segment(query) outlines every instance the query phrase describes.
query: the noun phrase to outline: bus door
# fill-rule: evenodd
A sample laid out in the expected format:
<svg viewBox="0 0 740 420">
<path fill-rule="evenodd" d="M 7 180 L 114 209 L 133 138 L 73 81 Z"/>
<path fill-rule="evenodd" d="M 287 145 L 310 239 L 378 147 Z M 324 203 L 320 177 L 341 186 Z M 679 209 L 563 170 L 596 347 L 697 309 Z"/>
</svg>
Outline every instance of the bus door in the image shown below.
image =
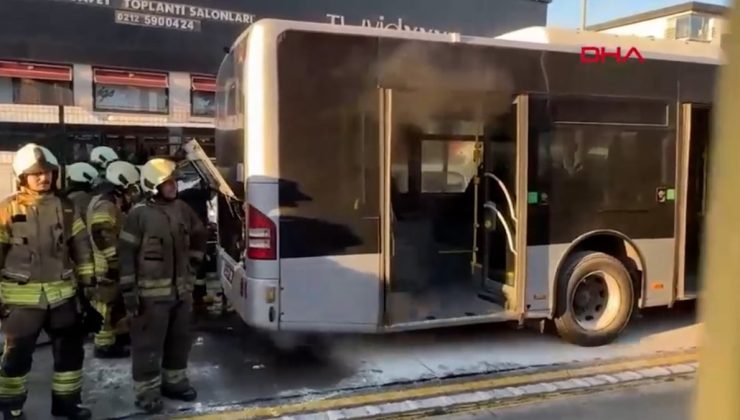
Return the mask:
<svg viewBox="0 0 740 420">
<path fill-rule="evenodd" d="M 503 112 L 494 119 L 487 122 L 483 139 L 483 162 L 479 173 L 478 196 L 478 228 L 476 251 L 477 266 L 481 272 L 479 297 L 501 305 L 506 309 L 514 309 L 518 300 L 516 294 L 518 277 L 524 274 L 522 270 L 518 270 L 518 251 L 521 247 L 519 234 L 523 231 L 519 201 L 521 195 L 517 187 L 523 182 L 521 172 L 527 169 L 520 161 L 527 163 L 520 150 L 522 142 L 526 142 L 526 135 L 520 140 L 520 131 L 527 126 L 520 124 L 520 116 L 524 110 L 520 104 L 524 98 L 513 101 L 508 112 Z"/>
<path fill-rule="evenodd" d="M 682 120 L 679 174 L 680 190 L 684 194 L 678 194 L 679 204 L 677 208 L 677 250 L 678 271 L 676 292 L 678 300 L 690 299 L 696 297 L 700 289 L 698 274 L 701 257 L 701 246 L 703 235 L 704 220 L 706 212 L 706 188 L 708 164 L 707 160 L 711 133 L 711 106 L 698 104 L 682 104 Z"/>
<path fill-rule="evenodd" d="M 476 299 L 477 283 L 471 262 L 475 260 L 476 212 L 476 179 L 480 162 L 482 126 L 473 113 L 475 96 L 452 92 L 385 90 L 385 115 L 386 126 L 385 147 L 387 199 L 387 213 L 391 216 L 384 228 L 387 240 L 385 266 L 387 282 L 386 295 L 385 324 L 395 325 L 487 314 L 490 303 Z"/>
</svg>

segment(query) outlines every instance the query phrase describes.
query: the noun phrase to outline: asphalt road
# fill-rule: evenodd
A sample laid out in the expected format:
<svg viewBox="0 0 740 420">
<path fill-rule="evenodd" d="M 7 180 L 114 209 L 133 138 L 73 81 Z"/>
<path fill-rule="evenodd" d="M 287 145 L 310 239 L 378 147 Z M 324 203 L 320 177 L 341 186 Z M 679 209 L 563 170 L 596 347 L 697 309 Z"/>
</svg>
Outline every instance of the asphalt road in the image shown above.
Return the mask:
<svg viewBox="0 0 740 420">
<path fill-rule="evenodd" d="M 360 389 L 367 390 L 383 386 L 524 369 L 533 366 L 548 366 L 576 362 L 594 362 L 605 359 L 640 356 L 691 348 L 698 346 L 701 328 L 695 323 L 693 310 L 652 310 L 641 318 L 636 319 L 617 342 L 602 348 L 584 348 L 566 344 L 555 336 L 503 325 L 480 326 L 378 336 L 339 336 L 330 338 L 327 345 L 312 352 L 305 351 L 287 354 L 278 350 L 268 338 L 250 331 L 235 319 L 197 326 L 197 338 L 191 355 L 190 378 L 200 395 L 197 404 L 168 403 L 167 412 L 206 412 L 218 407 L 243 405 L 281 398 L 298 398 L 305 401 L 349 392 Z M 85 369 L 84 402 L 92 409 L 96 419 L 139 417 L 133 403 L 129 360 L 100 360 L 92 358 L 88 347 Z M 28 418 L 41 419 L 48 418 L 52 360 L 48 346 L 39 348 L 34 356 L 34 365 L 29 382 L 30 394 L 27 406 Z"/>
<path fill-rule="evenodd" d="M 690 420 L 692 416 L 692 405 L 695 382 L 693 378 L 654 383 L 568 397 L 515 407 L 481 411 L 473 413 L 433 417 L 442 420 L 482 420 L 486 419 L 505 420 L 627 420 Z"/>
</svg>

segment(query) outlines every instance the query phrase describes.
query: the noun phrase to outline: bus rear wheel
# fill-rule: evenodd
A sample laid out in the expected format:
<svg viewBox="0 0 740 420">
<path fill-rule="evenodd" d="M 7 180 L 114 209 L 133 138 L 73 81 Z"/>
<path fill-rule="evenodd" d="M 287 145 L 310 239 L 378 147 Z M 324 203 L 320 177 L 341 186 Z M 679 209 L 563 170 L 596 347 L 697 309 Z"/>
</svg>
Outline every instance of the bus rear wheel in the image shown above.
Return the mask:
<svg viewBox="0 0 740 420">
<path fill-rule="evenodd" d="M 599 252 L 579 252 L 569 258 L 558 279 L 558 311 L 554 321 L 559 335 L 568 342 L 582 346 L 591 347 L 605 345 L 615 340 L 629 322 L 634 304 L 634 294 L 630 274 L 619 260 L 607 254 Z"/>
</svg>

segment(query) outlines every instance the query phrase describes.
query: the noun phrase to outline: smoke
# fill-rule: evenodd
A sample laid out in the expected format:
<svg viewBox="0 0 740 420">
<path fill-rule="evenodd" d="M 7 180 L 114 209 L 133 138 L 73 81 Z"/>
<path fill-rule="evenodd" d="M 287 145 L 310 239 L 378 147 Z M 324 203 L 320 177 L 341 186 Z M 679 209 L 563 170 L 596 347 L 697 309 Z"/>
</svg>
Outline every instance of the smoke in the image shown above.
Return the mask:
<svg viewBox="0 0 740 420">
<path fill-rule="evenodd" d="M 471 126 L 483 126 L 510 112 L 514 93 L 513 78 L 505 64 L 497 61 L 497 55 L 489 48 L 407 40 L 381 38 L 378 43 L 375 57 L 369 57 L 367 44 L 343 51 L 340 65 L 330 66 L 330 78 L 339 86 L 356 86 L 358 90 L 352 89 L 345 92 L 345 103 L 359 103 L 362 109 L 370 110 L 378 108 L 379 94 L 375 86 L 393 90 L 393 122 L 397 124 L 415 127 L 423 131 L 432 126 L 464 122 Z M 304 82 L 308 84 L 315 82 L 309 79 Z"/>
<path fill-rule="evenodd" d="M 510 111 L 513 90 L 511 76 L 501 64 L 494 61 L 495 55 L 485 48 L 413 41 L 381 40 L 377 72 L 380 85 L 398 89 L 394 96 L 398 100 L 394 105 L 394 121 L 423 128 L 440 121 L 464 121 L 482 125 Z"/>
</svg>

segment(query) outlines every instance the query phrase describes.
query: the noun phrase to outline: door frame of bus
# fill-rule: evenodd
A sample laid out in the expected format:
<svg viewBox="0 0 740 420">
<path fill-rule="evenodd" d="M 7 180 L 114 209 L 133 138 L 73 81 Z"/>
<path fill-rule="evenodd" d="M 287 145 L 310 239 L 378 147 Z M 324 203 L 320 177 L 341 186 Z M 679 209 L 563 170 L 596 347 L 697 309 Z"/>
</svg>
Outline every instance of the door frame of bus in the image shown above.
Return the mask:
<svg viewBox="0 0 740 420">
<path fill-rule="evenodd" d="M 524 322 L 526 311 L 525 298 L 526 290 L 527 258 L 526 254 L 527 244 L 527 223 L 528 203 L 527 198 L 529 157 L 528 153 L 529 143 L 529 95 L 521 94 L 516 96 L 512 102 L 516 107 L 516 195 L 515 212 L 519 222 L 516 228 L 514 241 L 517 254 L 515 258 L 515 278 L 514 289 L 515 301 L 510 310 L 517 315 L 520 324 Z M 387 306 L 386 295 L 390 281 L 393 242 L 391 224 L 391 208 L 389 184 L 391 177 L 391 148 L 393 121 L 392 117 L 393 89 L 379 87 L 378 99 L 381 109 L 380 152 L 379 157 L 382 170 L 381 189 L 381 222 L 380 226 L 381 246 L 381 287 L 380 293 L 382 309 L 379 313 L 379 328 L 386 326 L 385 318 Z"/>
<path fill-rule="evenodd" d="M 688 203 L 689 169 L 692 147 L 692 125 L 693 109 L 711 110 L 711 105 L 702 103 L 680 103 L 679 115 L 681 123 L 677 137 L 678 144 L 676 161 L 677 165 L 676 169 L 678 182 L 676 189 L 678 191 L 675 216 L 675 255 L 676 269 L 674 273 L 672 298 L 668 306 L 672 307 L 676 301 L 692 297 L 686 294 L 685 285 L 686 254 L 685 249 L 687 237 L 686 238 L 687 209 Z"/>
<path fill-rule="evenodd" d="M 527 310 L 526 305 L 527 265 L 527 232 L 528 198 L 529 138 L 530 127 L 529 122 L 529 108 L 530 96 L 526 94 L 519 94 L 513 102 L 516 106 L 517 131 L 516 136 L 516 210 L 518 223 L 516 229 L 515 247 L 517 253 L 515 257 L 515 281 L 514 285 L 516 298 L 514 309 L 519 317 L 519 323 L 523 324 Z"/>
<path fill-rule="evenodd" d="M 392 112 L 393 94 L 392 89 L 380 87 L 378 91 L 379 97 L 379 104 L 381 112 L 379 136 L 380 145 L 379 164 L 382 171 L 380 182 L 381 202 L 379 231 L 381 247 L 380 288 L 380 301 L 381 308 L 379 312 L 378 327 L 382 330 L 386 325 L 387 303 L 386 297 L 390 282 L 391 265 L 393 249 L 393 242 L 391 224 L 392 217 L 390 192 L 391 168 L 391 162 L 392 120 Z"/>
</svg>

